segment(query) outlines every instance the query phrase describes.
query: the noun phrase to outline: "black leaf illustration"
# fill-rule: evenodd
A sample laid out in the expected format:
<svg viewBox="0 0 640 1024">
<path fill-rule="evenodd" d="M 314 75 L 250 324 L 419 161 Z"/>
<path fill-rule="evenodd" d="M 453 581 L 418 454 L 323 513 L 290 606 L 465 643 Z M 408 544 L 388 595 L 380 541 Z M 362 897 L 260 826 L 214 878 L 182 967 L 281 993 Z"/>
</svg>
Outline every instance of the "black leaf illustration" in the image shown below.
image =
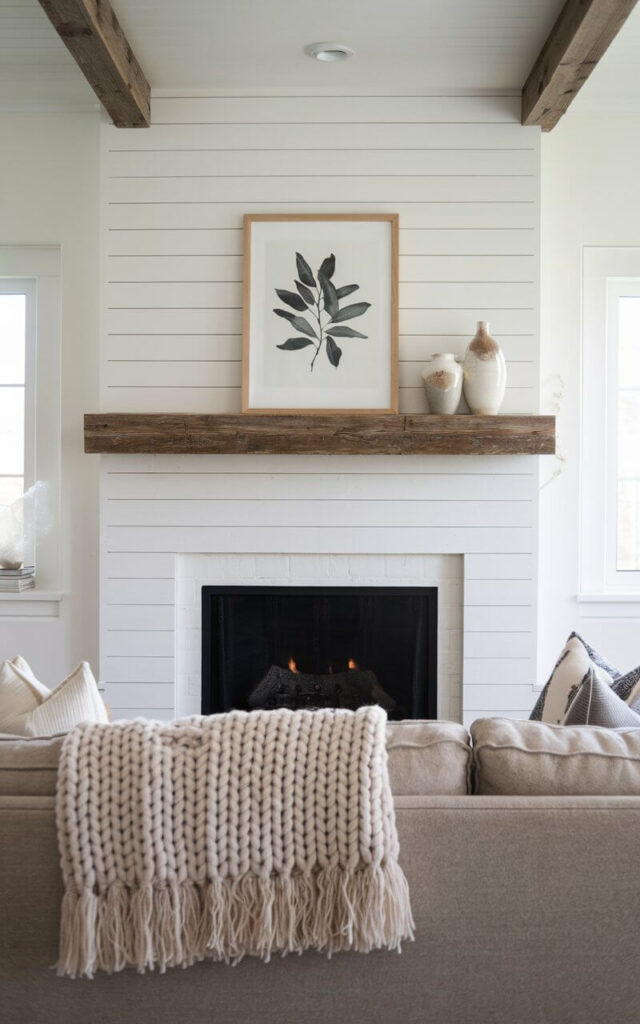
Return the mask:
<svg viewBox="0 0 640 1024">
<path fill-rule="evenodd" d="M 318 272 L 318 276 L 323 276 L 328 279 L 332 277 L 335 270 L 335 255 L 332 254 L 324 259 Z"/>
<path fill-rule="evenodd" d="M 337 323 L 357 317 L 363 314 L 369 309 L 371 304 L 366 302 L 352 304 L 341 309 L 332 318 L 332 323 Z"/>
<path fill-rule="evenodd" d="M 276 293 L 281 300 L 282 301 L 297 311 L 306 312 L 307 304 L 298 294 L 285 290 L 279 289 L 275 289 Z"/>
<path fill-rule="evenodd" d="M 338 346 L 331 336 L 328 336 L 326 340 L 327 355 L 330 362 L 334 367 L 338 367 L 342 353 L 342 351 Z"/>
<path fill-rule="evenodd" d="M 364 315 L 371 306 L 369 302 L 354 303 L 340 308 L 341 300 L 360 288 L 359 284 L 355 283 L 336 288 L 331 279 L 336 271 L 336 258 L 333 253 L 323 259 L 315 278 L 308 262 L 300 252 L 296 252 L 297 277 L 294 281 L 296 291 L 275 288 L 278 299 L 297 312 L 275 307 L 273 312 L 293 327 L 298 334 L 275 346 L 283 351 L 296 351 L 312 347 L 314 351 L 309 370 L 313 371 L 316 360 L 324 346 L 329 363 L 338 369 L 343 353 L 335 338 L 350 338 L 367 339 L 368 336 L 348 326 L 340 326 L 342 322 Z M 306 317 L 297 314 L 306 313 Z"/>
<path fill-rule="evenodd" d="M 305 302 L 308 306 L 314 305 L 315 301 L 313 294 L 310 289 L 300 282 L 296 280 L 295 284 L 298 291 L 300 295 Z"/>
<path fill-rule="evenodd" d="M 298 274 L 301 281 L 306 285 L 313 288 L 317 287 L 313 274 L 309 265 L 300 253 L 296 253 L 296 259 Z"/>
<path fill-rule="evenodd" d="M 331 281 L 319 270 L 318 277 L 322 289 L 324 300 L 324 308 L 332 319 L 339 310 L 339 303 L 335 288 Z"/>
<path fill-rule="evenodd" d="M 312 326 L 302 317 L 296 316 L 288 311 L 278 309 L 274 309 L 273 312 L 289 321 L 295 329 L 304 334 L 317 339 L 318 337 Z"/>
<path fill-rule="evenodd" d="M 336 292 L 338 299 L 343 298 L 351 294 L 359 288 L 359 285 L 355 284 L 351 284 L 337 289 Z"/>
<path fill-rule="evenodd" d="M 368 336 L 357 331 L 347 326 L 331 326 L 327 329 L 327 333 L 335 337 L 366 339 Z"/>
<path fill-rule="evenodd" d="M 315 342 L 310 338 L 300 337 L 288 338 L 284 343 L 277 345 L 277 348 L 289 351 L 293 351 L 301 349 L 308 346 L 313 346 Z"/>
</svg>

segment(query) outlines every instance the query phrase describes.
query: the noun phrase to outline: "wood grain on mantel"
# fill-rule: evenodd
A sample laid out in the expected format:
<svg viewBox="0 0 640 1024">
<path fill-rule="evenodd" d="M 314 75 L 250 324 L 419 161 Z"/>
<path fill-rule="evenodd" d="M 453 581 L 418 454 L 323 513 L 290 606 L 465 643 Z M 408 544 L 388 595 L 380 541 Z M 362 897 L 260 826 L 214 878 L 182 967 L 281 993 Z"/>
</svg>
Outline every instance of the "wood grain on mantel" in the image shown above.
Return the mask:
<svg viewBox="0 0 640 1024">
<path fill-rule="evenodd" d="M 111 454 L 381 454 L 389 455 L 434 454 L 488 455 L 555 454 L 555 417 L 528 415 L 485 416 L 457 415 L 450 416 L 386 414 L 304 415 L 227 415 L 106 413 L 85 415 L 85 452 Z"/>
</svg>

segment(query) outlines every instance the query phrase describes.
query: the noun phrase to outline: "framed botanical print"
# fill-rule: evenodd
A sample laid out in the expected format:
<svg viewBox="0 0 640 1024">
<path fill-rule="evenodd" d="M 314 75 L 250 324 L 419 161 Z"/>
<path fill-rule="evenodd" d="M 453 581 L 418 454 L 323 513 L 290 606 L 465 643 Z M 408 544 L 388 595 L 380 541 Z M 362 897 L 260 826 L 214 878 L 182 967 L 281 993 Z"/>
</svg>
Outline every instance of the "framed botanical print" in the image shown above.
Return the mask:
<svg viewBox="0 0 640 1024">
<path fill-rule="evenodd" d="M 271 413 L 398 412 L 398 216 L 394 214 L 321 215 L 245 215 L 244 224 L 243 412 Z"/>
</svg>

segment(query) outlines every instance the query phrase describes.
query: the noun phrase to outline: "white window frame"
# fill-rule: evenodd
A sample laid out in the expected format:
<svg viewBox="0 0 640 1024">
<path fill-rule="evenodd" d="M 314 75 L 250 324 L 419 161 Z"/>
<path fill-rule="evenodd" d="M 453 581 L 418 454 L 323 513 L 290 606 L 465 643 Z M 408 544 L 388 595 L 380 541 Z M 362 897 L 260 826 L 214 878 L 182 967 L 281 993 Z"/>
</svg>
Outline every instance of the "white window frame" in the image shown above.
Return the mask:
<svg viewBox="0 0 640 1024">
<path fill-rule="evenodd" d="M 44 602 L 41 614 L 51 614 L 51 606 L 61 598 L 60 505 L 60 464 L 61 434 L 60 401 L 61 369 L 60 252 L 59 246 L 0 246 L 0 281 L 3 292 L 24 292 L 27 296 L 27 367 L 25 403 L 25 489 L 38 479 L 48 482 L 52 530 L 36 542 L 36 589 L 18 594 L 0 594 L 0 615 L 23 614 L 16 610 L 28 604 L 35 606 L 26 614 L 38 614 L 37 603 Z"/>
<path fill-rule="evenodd" d="M 585 247 L 583 254 L 583 285 L 582 352 L 580 582 L 578 600 L 592 606 L 592 614 L 615 615 L 640 615 L 640 572 L 617 569 L 617 385 L 617 300 L 620 295 L 640 294 L 640 247 Z"/>
</svg>

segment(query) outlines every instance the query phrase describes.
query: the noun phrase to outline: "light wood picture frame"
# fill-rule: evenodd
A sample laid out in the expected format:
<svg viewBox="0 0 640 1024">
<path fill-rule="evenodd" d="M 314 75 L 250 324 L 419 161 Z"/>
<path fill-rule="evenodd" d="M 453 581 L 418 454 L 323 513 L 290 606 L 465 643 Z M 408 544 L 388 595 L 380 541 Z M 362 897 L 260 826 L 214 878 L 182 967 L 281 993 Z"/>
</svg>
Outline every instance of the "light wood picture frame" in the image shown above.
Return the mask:
<svg viewBox="0 0 640 1024">
<path fill-rule="evenodd" d="M 398 413 L 398 215 L 391 213 L 369 214 L 246 214 L 244 220 L 243 340 L 242 408 L 245 413 Z"/>
</svg>

